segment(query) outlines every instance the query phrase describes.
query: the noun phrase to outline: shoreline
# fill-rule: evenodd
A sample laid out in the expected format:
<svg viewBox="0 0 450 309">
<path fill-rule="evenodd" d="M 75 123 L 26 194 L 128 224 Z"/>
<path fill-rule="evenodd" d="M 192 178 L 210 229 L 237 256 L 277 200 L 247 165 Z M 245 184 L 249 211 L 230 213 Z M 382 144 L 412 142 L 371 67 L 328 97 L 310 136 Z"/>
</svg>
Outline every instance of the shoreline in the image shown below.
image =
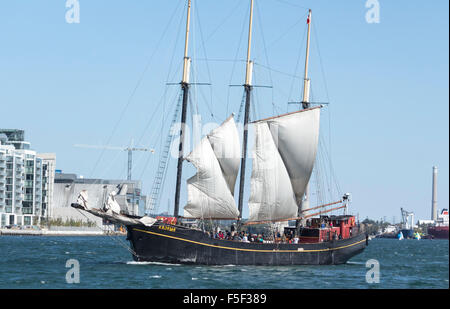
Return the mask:
<svg viewBox="0 0 450 309">
<path fill-rule="evenodd" d="M 106 231 L 79 231 L 49 230 L 26 230 L 4 229 L 0 229 L 0 236 L 106 236 L 110 235 L 119 236 L 126 236 L 126 233 L 114 232 L 113 233 Z"/>
</svg>

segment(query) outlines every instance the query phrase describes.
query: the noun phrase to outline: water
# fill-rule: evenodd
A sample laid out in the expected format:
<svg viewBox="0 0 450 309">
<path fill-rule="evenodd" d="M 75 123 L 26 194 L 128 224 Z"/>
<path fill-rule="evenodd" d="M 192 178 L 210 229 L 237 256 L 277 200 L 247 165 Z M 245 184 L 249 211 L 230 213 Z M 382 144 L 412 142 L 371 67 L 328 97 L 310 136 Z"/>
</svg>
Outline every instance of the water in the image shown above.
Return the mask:
<svg viewBox="0 0 450 309">
<path fill-rule="evenodd" d="M 106 236 L 85 237 L 0 236 L 0 288 L 18 289 L 23 288 L 36 289 L 59 288 L 83 288 L 92 289 L 96 288 L 179 289 L 232 289 L 333 288 L 345 288 L 420 289 L 449 288 L 449 240 L 415 240 L 373 239 L 362 254 L 354 257 L 346 265 L 265 267 L 247 266 L 199 266 L 156 263 L 141 263 L 132 261 L 131 255 L 118 241 L 126 244 L 125 237 L 111 238 Z M 71 284 L 66 283 L 66 274 L 73 266 L 65 267 L 68 259 L 78 259 L 80 272 L 80 282 Z M 366 262 L 371 259 L 379 261 L 379 283 L 366 283 L 366 274 L 371 268 L 366 266 Z"/>
</svg>

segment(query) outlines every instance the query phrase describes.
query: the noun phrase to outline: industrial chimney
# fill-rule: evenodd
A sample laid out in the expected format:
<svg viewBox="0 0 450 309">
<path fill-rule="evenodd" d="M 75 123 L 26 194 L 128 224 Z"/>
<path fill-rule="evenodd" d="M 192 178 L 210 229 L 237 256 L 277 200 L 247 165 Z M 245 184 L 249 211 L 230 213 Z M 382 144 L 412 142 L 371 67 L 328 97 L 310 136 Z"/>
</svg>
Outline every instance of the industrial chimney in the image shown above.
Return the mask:
<svg viewBox="0 0 450 309">
<path fill-rule="evenodd" d="M 432 202 L 431 215 L 431 219 L 435 221 L 437 220 L 437 167 L 433 165 L 432 187 Z"/>
</svg>

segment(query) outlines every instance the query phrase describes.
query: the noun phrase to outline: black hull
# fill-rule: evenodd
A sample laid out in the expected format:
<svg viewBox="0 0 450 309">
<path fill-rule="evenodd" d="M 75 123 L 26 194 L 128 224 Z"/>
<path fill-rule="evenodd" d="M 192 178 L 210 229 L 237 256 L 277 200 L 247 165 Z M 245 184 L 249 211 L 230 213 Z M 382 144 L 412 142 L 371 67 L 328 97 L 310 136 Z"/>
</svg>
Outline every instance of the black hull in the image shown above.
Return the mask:
<svg viewBox="0 0 450 309">
<path fill-rule="evenodd" d="M 406 239 L 410 239 L 414 238 L 414 231 L 411 229 L 402 229 L 401 231 L 403 235 L 404 238 Z"/>
<path fill-rule="evenodd" d="M 317 265 L 343 264 L 351 258 L 364 250 L 368 242 L 366 234 L 361 233 L 347 239 L 319 243 L 297 244 L 250 243 L 213 239 L 201 231 L 179 226 L 166 225 L 158 223 L 150 227 L 141 225 L 127 226 L 131 248 L 135 253 L 133 257 L 135 261 L 142 261 L 189 264 L 220 265 Z"/>
</svg>

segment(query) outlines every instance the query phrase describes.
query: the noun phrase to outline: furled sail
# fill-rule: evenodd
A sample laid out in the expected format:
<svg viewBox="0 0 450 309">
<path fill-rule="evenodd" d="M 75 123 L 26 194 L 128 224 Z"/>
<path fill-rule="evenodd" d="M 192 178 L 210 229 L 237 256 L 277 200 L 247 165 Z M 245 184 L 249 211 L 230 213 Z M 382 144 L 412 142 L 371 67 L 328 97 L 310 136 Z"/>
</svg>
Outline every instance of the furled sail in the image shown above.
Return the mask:
<svg viewBox="0 0 450 309">
<path fill-rule="evenodd" d="M 249 202 L 249 221 L 273 221 L 297 217 L 298 205 L 302 199 L 314 165 L 317 150 L 319 130 L 320 108 L 317 107 L 259 121 L 255 123 L 255 144 L 252 175 L 251 180 L 251 194 Z"/>
<path fill-rule="evenodd" d="M 239 153 L 234 159 L 231 155 L 235 156 L 239 151 L 239 140 L 236 127 L 233 118 L 229 117 L 221 126 L 214 130 L 206 137 L 204 137 L 201 141 L 186 158 L 190 162 L 197 168 L 197 173 L 187 181 L 188 200 L 187 204 L 184 208 L 184 216 L 192 218 L 236 219 L 239 215 L 233 195 L 234 187 L 239 167 Z M 232 157 L 224 156 L 224 152 Z M 227 147 L 232 150 L 224 151 Z"/>
</svg>

